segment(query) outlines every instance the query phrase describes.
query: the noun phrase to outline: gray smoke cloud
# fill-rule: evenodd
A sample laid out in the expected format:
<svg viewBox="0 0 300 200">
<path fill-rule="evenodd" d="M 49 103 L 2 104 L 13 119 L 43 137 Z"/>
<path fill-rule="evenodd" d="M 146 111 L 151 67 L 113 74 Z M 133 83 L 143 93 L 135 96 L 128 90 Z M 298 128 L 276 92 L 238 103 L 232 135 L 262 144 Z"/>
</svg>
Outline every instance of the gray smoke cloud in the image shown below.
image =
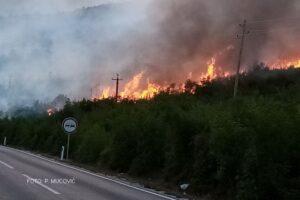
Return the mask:
<svg viewBox="0 0 300 200">
<path fill-rule="evenodd" d="M 206 71 L 207 63 L 211 57 L 216 56 L 217 65 L 227 71 L 233 71 L 237 60 L 237 52 L 239 41 L 236 36 L 240 31 L 239 25 L 245 18 L 250 22 L 248 27 L 251 32 L 247 38 L 243 65 L 247 67 L 257 61 L 268 61 L 287 56 L 296 56 L 299 51 L 299 38 L 297 34 L 300 28 L 298 21 L 300 17 L 298 13 L 300 9 L 300 1 L 292 0 L 288 1 L 284 0 L 209 0 L 146 0 L 114 4 L 109 4 L 91 8 L 60 12 L 49 12 L 49 3 L 39 8 L 39 14 L 31 9 L 32 4 L 24 1 L 13 9 L 12 4 L 4 6 L 5 10 L 10 10 L 10 14 L 3 14 L 0 18 L 0 110 L 6 110 L 15 105 L 31 105 L 36 99 L 45 102 L 50 101 L 59 94 L 65 94 L 72 99 L 78 99 L 91 96 L 91 88 L 99 89 L 112 84 L 111 78 L 116 73 L 120 73 L 125 82 L 135 74 L 144 71 L 151 80 L 158 83 L 166 83 L 183 82 L 192 71 L 194 76 Z M 51 4 L 51 10 L 55 10 L 55 4 Z M 72 8 L 66 2 L 65 7 Z M 0 2 L 1 6 L 6 4 Z"/>
<path fill-rule="evenodd" d="M 0 3 L 1 7 L 0 8 L 0 12 L 3 14 L 28 13 L 52 13 L 60 11 L 65 11 L 72 10 L 83 7 L 93 6 L 101 4 L 120 2 L 125 1 L 123 0 L 8 0 L 10 1 L 1 0 Z"/>
<path fill-rule="evenodd" d="M 262 1 L 258 0 L 212 0 L 208 1 L 200 0 L 189 0 L 183 1 L 177 0 L 167 0 L 152 4 L 153 17 L 158 25 L 159 29 L 155 46 L 158 46 L 166 52 L 155 50 L 158 54 L 153 60 L 162 60 L 163 66 L 171 66 L 164 68 L 167 72 L 176 69 L 186 74 L 191 70 L 202 70 L 210 56 L 221 54 L 223 56 L 217 56 L 217 65 L 221 66 L 224 70 L 232 71 L 236 64 L 237 60 L 237 52 L 240 41 L 235 36 L 242 31 L 238 25 L 245 19 L 249 21 L 248 29 L 250 33 L 247 37 L 244 56 L 244 63 L 245 67 L 251 65 L 256 61 L 268 61 L 280 57 L 290 56 L 299 52 L 299 38 L 298 36 L 300 25 L 298 21 L 300 19 L 299 10 L 300 1 L 294 0 L 287 1 L 283 0 L 266 0 Z M 224 50 L 232 45 L 229 51 Z M 172 77 L 174 73 L 169 73 Z"/>
</svg>

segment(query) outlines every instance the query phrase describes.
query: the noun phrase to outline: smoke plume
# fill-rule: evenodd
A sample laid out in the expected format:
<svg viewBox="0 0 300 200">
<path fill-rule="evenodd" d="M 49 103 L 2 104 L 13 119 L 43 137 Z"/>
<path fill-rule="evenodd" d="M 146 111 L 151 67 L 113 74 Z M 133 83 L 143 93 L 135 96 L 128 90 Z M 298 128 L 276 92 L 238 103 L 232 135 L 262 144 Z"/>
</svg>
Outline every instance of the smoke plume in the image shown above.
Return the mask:
<svg viewBox="0 0 300 200">
<path fill-rule="evenodd" d="M 225 71 L 234 71 L 237 60 L 237 54 L 240 40 L 236 36 L 241 30 L 238 24 L 242 23 L 245 18 L 248 22 L 247 28 L 250 32 L 247 36 L 242 66 L 246 68 L 256 62 L 272 62 L 278 59 L 293 58 L 299 56 L 299 38 L 298 34 L 300 30 L 299 20 L 300 2 L 296 0 L 225 0 L 146 0 L 144 1 L 133 1 L 114 4 L 109 4 L 70 11 L 49 12 L 49 6 L 39 7 L 39 11 L 30 12 L 32 8 L 22 0 L 22 6 L 12 9 L 6 5 L 8 12 L 3 11 L 0 20 L 0 110 L 6 110 L 13 106 L 22 105 L 31 105 L 36 99 L 45 102 L 50 101 L 59 94 L 65 94 L 72 99 L 79 99 L 91 96 L 91 93 L 113 84 L 111 78 L 117 73 L 121 74 L 124 83 L 143 70 L 147 78 L 156 83 L 162 84 L 183 82 L 188 76 L 197 80 L 198 75 L 206 71 L 207 64 L 213 56 L 216 60 L 216 66 L 221 68 Z"/>
</svg>

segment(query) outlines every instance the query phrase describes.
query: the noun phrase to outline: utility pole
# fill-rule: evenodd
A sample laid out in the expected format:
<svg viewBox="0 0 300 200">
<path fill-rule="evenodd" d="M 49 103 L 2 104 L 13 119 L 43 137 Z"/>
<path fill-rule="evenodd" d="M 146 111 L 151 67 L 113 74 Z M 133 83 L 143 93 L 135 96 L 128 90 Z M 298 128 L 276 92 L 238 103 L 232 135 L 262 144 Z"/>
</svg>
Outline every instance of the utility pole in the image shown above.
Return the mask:
<svg viewBox="0 0 300 200">
<path fill-rule="evenodd" d="M 240 70 L 242 59 L 243 51 L 244 47 L 244 43 L 246 34 L 250 33 L 247 30 L 247 22 L 245 19 L 242 25 L 241 23 L 240 26 L 242 28 L 242 32 L 240 48 L 238 60 L 237 70 L 236 73 L 234 89 L 234 93 L 233 96 L 236 97 L 238 92 L 239 79 L 240 75 Z M 238 37 L 239 39 L 239 34 Z"/>
<path fill-rule="evenodd" d="M 112 80 L 116 81 L 116 91 L 115 100 L 118 101 L 119 95 L 118 96 L 119 88 L 119 81 L 124 80 L 119 78 L 119 74 L 115 74 L 117 75 L 117 78 L 112 78 Z"/>
</svg>

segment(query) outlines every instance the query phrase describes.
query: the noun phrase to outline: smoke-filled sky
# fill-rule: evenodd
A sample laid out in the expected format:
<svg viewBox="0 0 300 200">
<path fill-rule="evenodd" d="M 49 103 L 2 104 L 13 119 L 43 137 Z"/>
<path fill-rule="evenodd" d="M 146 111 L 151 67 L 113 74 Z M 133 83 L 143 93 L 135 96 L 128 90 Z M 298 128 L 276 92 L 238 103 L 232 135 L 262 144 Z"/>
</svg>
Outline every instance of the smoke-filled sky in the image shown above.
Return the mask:
<svg viewBox="0 0 300 200">
<path fill-rule="evenodd" d="M 0 3 L 0 13 L 5 14 L 26 13 L 45 13 L 61 11 L 65 11 L 79 8 L 84 7 L 93 6 L 108 3 L 116 2 L 121 1 L 119 0 L 1 0 Z"/>
<path fill-rule="evenodd" d="M 283 58 L 299 56 L 300 8 L 300 2 L 296 0 L 201 0 L 167 0 L 121 1 L 112 5 L 107 4 L 99 7 L 78 10 L 77 7 L 96 5 L 107 2 L 99 0 L 10 0 L 0 2 L 0 28 L 0 110 L 6 110 L 16 105 L 29 105 L 36 100 L 44 102 L 52 100 L 58 94 L 65 94 L 72 98 L 80 99 L 91 95 L 91 88 L 100 89 L 113 84 L 111 80 L 115 73 L 120 73 L 124 80 L 121 87 L 135 74 L 144 71 L 148 80 L 158 83 L 165 84 L 182 82 L 189 76 L 196 80 L 201 73 L 206 72 L 207 64 L 212 57 L 216 57 L 216 67 L 220 67 L 226 71 L 233 71 L 236 65 L 239 42 L 236 36 L 240 31 L 238 24 L 247 19 L 249 24 L 247 29 L 251 31 L 246 40 L 243 66 L 247 67 L 258 61 L 272 62 Z M 55 12 L 61 10 L 65 12 Z"/>
</svg>

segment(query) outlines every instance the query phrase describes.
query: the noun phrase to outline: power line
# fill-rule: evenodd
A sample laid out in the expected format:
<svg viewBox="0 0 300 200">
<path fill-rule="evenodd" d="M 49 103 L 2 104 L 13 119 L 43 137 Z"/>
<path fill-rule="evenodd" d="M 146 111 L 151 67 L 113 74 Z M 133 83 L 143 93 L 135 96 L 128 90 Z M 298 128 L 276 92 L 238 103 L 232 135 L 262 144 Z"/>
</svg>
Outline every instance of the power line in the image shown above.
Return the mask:
<svg viewBox="0 0 300 200">
<path fill-rule="evenodd" d="M 290 31 L 288 32 L 296 31 L 300 30 L 300 27 L 298 26 L 294 26 L 292 27 L 282 27 L 275 29 L 276 28 L 272 29 L 251 29 L 251 33 L 266 33 L 264 32 L 269 33 L 275 32 Z"/>
<path fill-rule="evenodd" d="M 252 25 L 251 24 L 259 23 L 274 22 L 279 21 L 277 22 L 289 20 L 292 21 L 296 21 L 300 19 L 300 16 L 296 16 L 298 17 L 288 17 L 276 18 L 270 19 L 256 20 L 248 22 L 248 24 Z"/>
</svg>

